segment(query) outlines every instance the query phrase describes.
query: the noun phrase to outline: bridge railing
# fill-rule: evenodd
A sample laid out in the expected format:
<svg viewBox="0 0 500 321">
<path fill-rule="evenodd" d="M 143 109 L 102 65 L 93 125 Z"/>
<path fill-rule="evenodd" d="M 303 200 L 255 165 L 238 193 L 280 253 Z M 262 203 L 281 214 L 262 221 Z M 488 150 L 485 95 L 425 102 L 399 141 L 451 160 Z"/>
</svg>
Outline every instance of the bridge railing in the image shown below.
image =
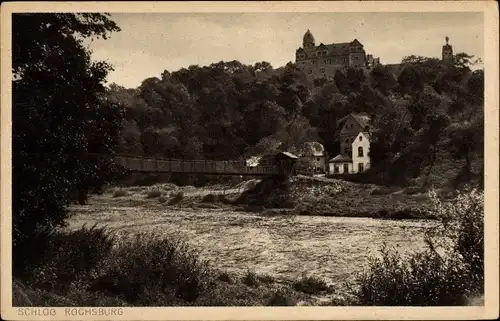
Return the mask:
<svg viewBox="0 0 500 321">
<path fill-rule="evenodd" d="M 277 174 L 279 171 L 277 167 L 270 164 L 259 165 L 252 167 L 247 166 L 245 161 L 226 161 L 204 160 L 189 160 L 167 159 L 159 159 L 143 157 L 120 156 L 116 156 L 114 161 L 118 164 L 133 171 L 150 172 L 177 172 L 182 173 L 231 174 L 261 174 Z"/>
</svg>

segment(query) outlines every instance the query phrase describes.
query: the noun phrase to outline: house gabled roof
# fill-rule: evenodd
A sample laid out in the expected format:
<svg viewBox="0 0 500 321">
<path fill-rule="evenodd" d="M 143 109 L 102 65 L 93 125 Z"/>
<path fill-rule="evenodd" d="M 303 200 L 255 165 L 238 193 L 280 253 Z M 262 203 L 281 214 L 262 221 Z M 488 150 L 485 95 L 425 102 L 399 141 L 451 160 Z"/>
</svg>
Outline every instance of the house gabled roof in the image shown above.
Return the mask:
<svg viewBox="0 0 500 321">
<path fill-rule="evenodd" d="M 367 127 L 365 126 L 370 126 L 371 117 L 367 114 L 363 113 L 352 113 L 348 115 L 337 121 L 337 125 L 339 126 L 343 126 L 343 124 L 347 118 L 352 117 L 353 117 L 358 124 L 363 128 Z"/>
<path fill-rule="evenodd" d="M 352 162 L 352 160 L 349 156 L 341 155 L 337 155 L 337 156 L 330 160 L 329 163 L 342 162 Z"/>
<path fill-rule="evenodd" d="M 361 133 L 369 140 L 371 140 L 371 134 L 369 132 L 365 131 L 360 131 L 357 135 L 356 137 L 358 137 Z M 352 144 L 353 144 L 357 141 L 355 139 Z"/>
</svg>

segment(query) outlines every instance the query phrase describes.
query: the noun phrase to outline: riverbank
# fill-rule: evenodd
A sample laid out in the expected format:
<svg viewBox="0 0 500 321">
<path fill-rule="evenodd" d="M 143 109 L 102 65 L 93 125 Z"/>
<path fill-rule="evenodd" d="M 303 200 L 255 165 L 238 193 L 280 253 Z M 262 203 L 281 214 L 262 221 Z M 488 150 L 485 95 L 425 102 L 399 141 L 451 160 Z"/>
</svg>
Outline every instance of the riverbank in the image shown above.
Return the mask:
<svg viewBox="0 0 500 321">
<path fill-rule="evenodd" d="M 277 185 L 268 179 L 263 181 L 255 179 L 241 182 L 237 184 L 224 186 L 220 185 L 197 188 L 190 186 L 179 187 L 173 184 L 157 184 L 150 186 L 137 186 L 118 188 L 110 188 L 95 200 L 110 204 L 129 206 L 158 206 L 173 209 L 197 208 L 252 212 L 257 212 L 267 215 L 295 215 L 347 217 L 365 217 L 391 219 L 430 219 L 434 218 L 430 210 L 430 199 L 427 190 L 410 187 L 406 188 L 386 187 L 369 184 L 360 184 L 336 179 L 316 178 L 298 176 L 292 178 L 288 181 Z M 442 189 L 437 192 L 445 199 L 454 196 L 454 191 Z"/>
</svg>

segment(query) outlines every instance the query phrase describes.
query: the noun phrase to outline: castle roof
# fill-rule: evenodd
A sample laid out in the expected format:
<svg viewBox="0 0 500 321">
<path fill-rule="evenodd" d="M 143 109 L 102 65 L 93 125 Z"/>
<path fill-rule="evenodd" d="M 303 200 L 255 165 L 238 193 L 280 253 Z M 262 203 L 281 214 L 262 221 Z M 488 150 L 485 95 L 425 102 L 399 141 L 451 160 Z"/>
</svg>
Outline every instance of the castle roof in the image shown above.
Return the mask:
<svg viewBox="0 0 500 321">
<path fill-rule="evenodd" d="M 309 29 L 308 29 L 304 35 L 303 38 L 303 42 L 306 43 L 314 43 L 315 41 L 315 40 L 312 34 Z"/>
<path fill-rule="evenodd" d="M 318 50 L 328 50 L 328 56 L 348 55 L 349 53 L 356 52 L 364 53 L 363 45 L 355 38 L 352 42 L 336 43 L 326 45 L 322 43 L 318 46 L 311 47 L 302 49 L 310 56 L 313 55 Z M 303 48 L 299 48 L 298 51 Z"/>
</svg>

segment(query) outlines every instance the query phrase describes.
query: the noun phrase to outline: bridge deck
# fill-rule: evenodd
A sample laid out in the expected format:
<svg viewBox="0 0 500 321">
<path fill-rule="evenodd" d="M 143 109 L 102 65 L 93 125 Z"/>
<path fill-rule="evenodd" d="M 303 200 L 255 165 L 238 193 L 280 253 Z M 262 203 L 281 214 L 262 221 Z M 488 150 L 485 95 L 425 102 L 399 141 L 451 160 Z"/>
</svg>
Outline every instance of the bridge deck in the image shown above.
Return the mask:
<svg viewBox="0 0 500 321">
<path fill-rule="evenodd" d="M 169 173 L 191 173 L 229 175 L 275 175 L 283 172 L 279 167 L 271 165 L 259 165 L 252 167 L 247 166 L 246 161 L 224 161 L 202 160 L 188 160 L 166 159 L 162 159 L 142 157 L 116 156 L 114 161 L 118 164 L 134 172 Z"/>
</svg>

